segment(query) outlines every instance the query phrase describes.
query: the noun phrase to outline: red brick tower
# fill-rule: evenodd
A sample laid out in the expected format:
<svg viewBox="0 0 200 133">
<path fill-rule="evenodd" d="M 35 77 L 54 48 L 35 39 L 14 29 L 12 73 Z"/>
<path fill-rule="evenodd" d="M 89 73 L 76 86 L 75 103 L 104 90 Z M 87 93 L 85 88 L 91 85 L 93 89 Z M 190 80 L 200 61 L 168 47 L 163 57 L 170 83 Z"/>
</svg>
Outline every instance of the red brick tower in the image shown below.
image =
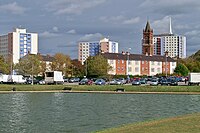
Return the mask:
<svg viewBox="0 0 200 133">
<path fill-rule="evenodd" d="M 142 54 L 149 55 L 153 55 L 154 51 L 153 38 L 153 29 L 151 29 L 149 22 L 148 20 L 145 28 L 143 31 L 142 47 Z"/>
</svg>

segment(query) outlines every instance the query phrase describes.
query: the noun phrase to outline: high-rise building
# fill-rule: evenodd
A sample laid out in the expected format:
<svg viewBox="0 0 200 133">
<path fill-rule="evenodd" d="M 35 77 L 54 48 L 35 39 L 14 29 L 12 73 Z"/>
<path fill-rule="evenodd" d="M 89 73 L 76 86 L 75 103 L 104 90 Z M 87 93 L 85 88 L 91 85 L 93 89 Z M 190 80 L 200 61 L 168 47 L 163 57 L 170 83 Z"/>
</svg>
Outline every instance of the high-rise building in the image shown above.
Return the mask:
<svg viewBox="0 0 200 133">
<path fill-rule="evenodd" d="M 157 55 L 164 55 L 167 50 L 169 56 L 175 58 L 186 58 L 186 38 L 185 36 L 173 34 L 172 30 L 171 19 L 170 17 L 169 32 L 170 33 L 164 34 L 154 35 L 153 39 L 154 47 L 154 54 Z"/>
<path fill-rule="evenodd" d="M 27 54 L 29 53 L 33 54 L 37 54 L 38 52 L 38 34 L 36 33 L 27 33 L 26 29 L 20 28 L 15 28 L 15 30 L 13 32 L 9 33 L 6 35 L 1 35 L 0 38 L 0 55 L 2 55 L 6 60 L 14 63 L 14 64 L 19 62 L 19 59 L 23 57 Z"/>
<path fill-rule="evenodd" d="M 90 56 L 94 56 L 100 53 L 118 53 L 118 42 L 114 42 L 109 40 L 110 39 L 104 38 L 99 41 L 91 42 L 79 42 L 79 47 L 78 58 L 81 63 L 84 64 L 85 60 Z"/>
<path fill-rule="evenodd" d="M 154 50 L 153 46 L 154 48 L 153 41 L 153 29 L 151 29 L 149 21 L 148 20 L 145 28 L 143 31 L 142 47 L 142 54 L 149 55 L 153 55 L 153 48 Z"/>
</svg>

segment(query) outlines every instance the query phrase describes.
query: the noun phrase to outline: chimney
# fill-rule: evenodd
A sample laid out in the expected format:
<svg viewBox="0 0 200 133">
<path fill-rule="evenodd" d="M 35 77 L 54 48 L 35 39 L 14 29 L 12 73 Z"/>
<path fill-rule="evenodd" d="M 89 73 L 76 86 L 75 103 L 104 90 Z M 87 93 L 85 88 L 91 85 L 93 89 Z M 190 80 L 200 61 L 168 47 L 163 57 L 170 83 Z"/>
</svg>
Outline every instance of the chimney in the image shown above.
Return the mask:
<svg viewBox="0 0 200 133">
<path fill-rule="evenodd" d="M 125 55 L 125 53 L 126 52 L 122 51 L 122 54 Z"/>
</svg>

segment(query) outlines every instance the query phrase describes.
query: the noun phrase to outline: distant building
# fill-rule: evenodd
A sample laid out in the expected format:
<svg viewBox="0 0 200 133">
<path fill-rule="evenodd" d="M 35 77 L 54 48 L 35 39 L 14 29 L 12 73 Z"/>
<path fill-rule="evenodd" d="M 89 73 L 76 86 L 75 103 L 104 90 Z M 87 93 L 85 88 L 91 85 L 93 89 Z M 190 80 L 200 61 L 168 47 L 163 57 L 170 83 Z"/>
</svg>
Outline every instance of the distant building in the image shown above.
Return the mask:
<svg viewBox="0 0 200 133">
<path fill-rule="evenodd" d="M 15 29 L 13 32 L 9 33 L 6 35 L 1 35 L 0 38 L 0 55 L 2 55 L 7 61 L 15 63 L 18 63 L 20 58 L 24 57 L 25 55 L 29 53 L 33 54 L 37 54 L 38 52 L 38 34 L 36 33 L 27 33 L 26 29 L 20 28 L 15 28 Z"/>
<path fill-rule="evenodd" d="M 153 29 L 151 29 L 149 21 L 148 20 L 145 28 L 143 31 L 142 47 L 142 54 L 149 55 L 153 55 L 153 54 L 154 50 L 153 52 L 154 47 L 153 42 Z"/>
<path fill-rule="evenodd" d="M 145 30 L 143 30 L 143 34 L 142 49 L 142 54 L 152 55 L 161 55 L 165 55 L 165 52 L 168 52 L 168 55 L 173 58 L 186 58 L 186 38 L 185 36 L 173 34 L 172 30 L 171 19 L 170 17 L 170 20 L 169 33 L 165 34 L 153 35 L 153 31 L 150 27 L 150 25 L 148 21 L 147 22 Z M 153 54 L 152 54 L 152 50 L 153 50 Z"/>
<path fill-rule="evenodd" d="M 118 53 L 118 42 L 114 42 L 109 40 L 110 39 L 104 38 L 102 40 L 93 42 L 79 42 L 78 59 L 83 65 L 85 61 L 89 56 L 94 56 L 99 54 L 100 53 Z"/>
<path fill-rule="evenodd" d="M 134 54 L 118 53 L 102 53 L 103 56 L 107 59 L 109 64 L 112 68 L 108 73 L 108 74 L 115 75 L 143 75 L 152 76 L 158 74 L 165 73 L 170 74 L 174 73 L 175 67 L 176 69 L 176 61 L 170 57 L 166 56 L 155 55 L 151 56 L 142 54 L 143 55 L 138 54 Z"/>
</svg>

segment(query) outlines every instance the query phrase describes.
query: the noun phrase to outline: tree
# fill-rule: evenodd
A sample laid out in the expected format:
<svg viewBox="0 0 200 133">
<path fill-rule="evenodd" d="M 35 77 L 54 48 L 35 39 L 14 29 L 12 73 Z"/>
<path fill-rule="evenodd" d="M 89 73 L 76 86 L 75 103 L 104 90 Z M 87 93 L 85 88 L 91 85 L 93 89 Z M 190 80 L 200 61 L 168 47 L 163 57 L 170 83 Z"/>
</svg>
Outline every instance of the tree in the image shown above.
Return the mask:
<svg viewBox="0 0 200 133">
<path fill-rule="evenodd" d="M 0 73 L 3 73 L 8 74 L 9 72 L 9 66 L 5 61 L 3 57 L 4 56 L 0 56 Z"/>
<path fill-rule="evenodd" d="M 70 68 L 71 64 L 71 60 L 69 56 L 67 55 L 65 55 L 61 53 L 56 53 L 54 56 L 55 60 L 53 61 L 51 65 L 51 69 L 54 71 L 62 71 L 63 74 L 67 76 L 69 72 L 70 70 L 71 72 Z"/>
<path fill-rule="evenodd" d="M 79 77 L 83 77 L 84 75 L 84 67 L 81 63 L 81 62 L 76 59 L 71 61 L 72 65 L 71 63 L 71 71 L 72 69 L 71 73 L 72 71 L 72 76 Z"/>
<path fill-rule="evenodd" d="M 19 74 L 30 76 L 31 75 L 38 75 L 41 71 L 40 63 L 41 59 L 41 56 L 39 55 L 31 54 L 27 54 L 27 55 L 20 59 L 19 61 L 20 62 L 15 65 L 15 69 L 17 70 Z"/>
<path fill-rule="evenodd" d="M 108 75 L 108 71 L 111 69 L 111 65 L 110 67 L 106 58 L 105 59 L 102 55 L 98 55 L 93 57 L 88 57 L 88 59 L 86 60 L 84 65 L 87 71 L 87 76 L 92 77 L 99 77 L 106 76 Z"/>
<path fill-rule="evenodd" d="M 182 76 L 187 76 L 189 72 L 188 68 L 183 64 L 181 63 L 179 63 L 175 69 L 174 72 Z"/>
</svg>

